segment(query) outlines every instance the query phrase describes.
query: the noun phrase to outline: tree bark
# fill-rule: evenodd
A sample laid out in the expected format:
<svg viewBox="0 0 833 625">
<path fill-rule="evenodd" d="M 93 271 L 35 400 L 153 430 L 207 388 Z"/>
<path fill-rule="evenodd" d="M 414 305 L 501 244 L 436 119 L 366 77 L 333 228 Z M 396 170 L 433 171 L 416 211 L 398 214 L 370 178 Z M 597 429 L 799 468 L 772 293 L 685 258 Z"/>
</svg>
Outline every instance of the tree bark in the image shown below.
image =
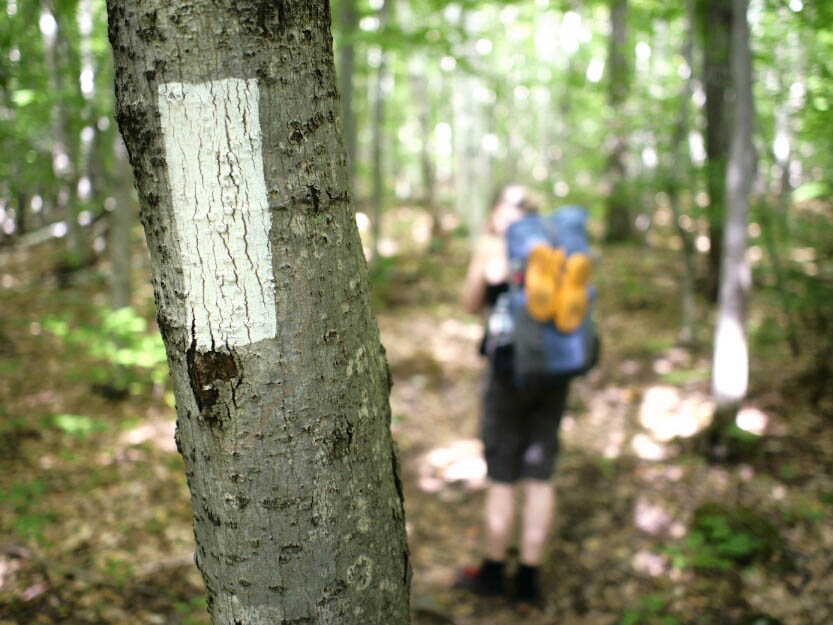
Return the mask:
<svg viewBox="0 0 833 625">
<path fill-rule="evenodd" d="M 734 13 L 731 43 L 731 65 L 734 90 L 734 127 L 731 137 L 730 155 L 726 172 L 727 214 L 721 267 L 720 286 L 713 359 L 712 392 L 718 411 L 725 420 L 734 413 L 746 394 L 748 382 L 748 349 L 745 325 L 746 300 L 751 281 L 750 270 L 745 258 L 749 201 L 749 196 L 756 168 L 756 160 L 752 140 L 752 129 L 754 113 L 751 78 L 751 57 L 749 47 L 749 33 L 746 15 L 748 0 L 733 0 Z"/>
<path fill-rule="evenodd" d="M 349 197 L 346 160 L 340 134 L 328 3 L 324 0 L 181 0 L 108 0 L 109 33 L 116 64 L 116 115 L 133 166 L 151 261 L 158 322 L 166 345 L 177 404 L 177 444 L 183 456 L 194 510 L 195 559 L 207 587 L 209 609 L 214 625 L 252 624 L 407 623 L 410 572 L 396 455 L 390 434 L 389 373 L 370 308 L 366 267 Z"/>
</svg>

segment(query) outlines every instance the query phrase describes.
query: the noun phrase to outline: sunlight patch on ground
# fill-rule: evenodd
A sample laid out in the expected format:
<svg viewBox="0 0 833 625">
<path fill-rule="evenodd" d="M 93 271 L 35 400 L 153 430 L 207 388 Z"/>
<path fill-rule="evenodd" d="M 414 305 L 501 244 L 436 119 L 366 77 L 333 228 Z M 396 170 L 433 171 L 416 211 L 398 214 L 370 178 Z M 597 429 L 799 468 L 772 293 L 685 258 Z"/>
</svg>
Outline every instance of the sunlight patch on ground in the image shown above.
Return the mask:
<svg viewBox="0 0 833 625">
<path fill-rule="evenodd" d="M 631 359 L 627 360 L 623 360 L 619 365 L 619 372 L 624 376 L 633 376 L 639 373 L 642 369 L 642 364 L 636 360 Z"/>
<path fill-rule="evenodd" d="M 380 238 L 378 244 L 378 251 L 380 256 L 385 257 L 391 257 L 397 254 L 399 250 L 399 245 L 394 239 L 388 238 Z"/>
<path fill-rule="evenodd" d="M 655 461 L 663 460 L 668 457 L 668 452 L 665 446 L 657 443 L 644 433 L 639 433 L 632 439 L 631 446 L 634 452 L 639 457 L 644 460 Z"/>
<path fill-rule="evenodd" d="M 628 412 L 636 394 L 633 388 L 611 386 L 598 390 L 588 390 L 578 383 L 571 390 L 571 394 L 585 398 L 588 406 L 578 414 L 569 411 L 562 421 L 562 431 L 566 443 L 572 447 L 585 449 L 602 455 L 608 459 L 614 459 L 620 456 L 628 438 Z"/>
<path fill-rule="evenodd" d="M 156 447 L 162 451 L 171 453 L 176 452 L 176 446 L 174 438 L 175 428 L 175 420 L 156 421 L 148 422 L 142 425 L 126 431 L 121 435 L 119 442 L 121 445 L 126 447 L 138 445 L 149 441 Z"/>
<path fill-rule="evenodd" d="M 676 437 L 689 438 L 705 428 L 710 423 L 714 408 L 710 399 L 701 393 L 694 393 L 684 397 L 679 389 L 671 386 L 652 386 L 645 392 L 639 412 L 640 424 L 650 432 L 655 441 L 666 442 Z"/>
<path fill-rule="evenodd" d="M 480 339 L 483 332 L 480 323 L 470 322 L 465 322 L 452 318 L 447 318 L 441 322 L 440 327 L 441 331 L 448 336 L 472 341 L 476 341 Z"/>
<path fill-rule="evenodd" d="M 635 504 L 634 513 L 634 525 L 640 530 L 649 534 L 655 535 L 669 527 L 672 522 L 672 518 L 670 514 L 663 506 L 651 502 L 643 496 L 640 496 Z"/>
<path fill-rule="evenodd" d="M 486 475 L 486 466 L 483 456 L 483 450 L 481 441 L 475 439 L 457 440 L 446 447 L 435 448 L 419 459 L 418 472 L 419 476 L 418 481 L 419 488 L 425 492 L 434 493 L 451 484 L 460 485 L 467 489 L 479 489 L 485 487 Z"/>
<path fill-rule="evenodd" d="M 650 483 L 654 483 L 658 481 L 673 483 L 679 482 L 686 476 L 687 472 L 686 468 L 680 465 L 667 464 L 659 465 L 650 465 L 646 464 L 641 466 L 637 469 L 637 474 L 640 480 Z"/>
<path fill-rule="evenodd" d="M 411 238 L 418 246 L 424 246 L 428 244 L 431 238 L 432 233 L 433 221 L 432 217 L 426 213 L 416 216 L 411 226 Z"/>
<path fill-rule="evenodd" d="M 667 569 L 667 560 L 663 557 L 644 549 L 635 553 L 631 563 L 635 571 L 641 574 L 653 577 L 657 577 L 665 573 Z"/>
<path fill-rule="evenodd" d="M 759 409 L 751 407 L 745 407 L 740 410 L 736 417 L 736 425 L 741 429 L 747 432 L 761 437 L 765 432 L 769 421 L 769 417 Z"/>
</svg>

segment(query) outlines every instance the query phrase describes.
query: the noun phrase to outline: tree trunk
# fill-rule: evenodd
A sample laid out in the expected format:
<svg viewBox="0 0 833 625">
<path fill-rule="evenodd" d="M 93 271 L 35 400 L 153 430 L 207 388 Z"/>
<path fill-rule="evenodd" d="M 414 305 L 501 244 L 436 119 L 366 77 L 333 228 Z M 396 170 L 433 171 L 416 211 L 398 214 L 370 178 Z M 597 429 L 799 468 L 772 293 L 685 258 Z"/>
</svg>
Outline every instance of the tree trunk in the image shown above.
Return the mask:
<svg viewBox="0 0 833 625">
<path fill-rule="evenodd" d="M 419 125 L 420 141 L 420 168 L 423 190 L 423 202 L 432 219 L 432 249 L 444 249 L 445 245 L 443 230 L 441 224 L 441 210 L 435 198 L 435 170 L 432 152 L 432 127 L 431 102 L 428 92 L 424 65 L 421 61 L 417 67 L 415 63 L 411 75 L 411 82 L 414 98 L 418 112 L 417 116 Z"/>
<path fill-rule="evenodd" d="M 678 234 L 682 241 L 683 267 L 683 276 L 681 292 L 681 320 L 679 338 L 682 344 L 690 344 L 694 337 L 694 327 L 696 312 L 694 292 L 695 264 L 695 249 L 692 235 L 682 227 L 682 211 L 680 205 L 680 190 L 684 184 L 684 173 L 689 163 L 686 153 L 688 129 L 689 103 L 691 96 L 691 83 L 690 76 L 684 80 L 680 94 L 679 117 L 675 127 L 672 142 L 673 153 L 668 192 L 673 215 Z M 693 50 L 693 23 L 694 19 L 693 0 L 686 0 L 687 29 L 684 43 L 682 47 L 682 56 L 689 68 L 692 68 Z"/>
<path fill-rule="evenodd" d="M 607 206 L 605 238 L 609 241 L 624 241 L 631 237 L 631 217 L 626 182 L 626 166 L 625 161 L 627 150 L 626 114 L 623 108 L 629 92 L 629 65 L 626 54 L 627 49 L 627 0 L 611 0 L 611 30 L 609 50 L 609 82 L 608 100 L 612 111 L 613 119 L 610 135 L 611 144 L 607 160 L 607 172 L 610 189 Z"/>
<path fill-rule="evenodd" d="M 383 162 L 383 129 L 385 114 L 385 104 L 383 90 L 386 72 L 385 49 L 381 49 L 381 59 L 377 71 L 374 93 L 372 128 L 372 234 L 373 243 L 371 262 L 374 263 L 378 262 L 382 220 L 385 172 Z M 380 23 L 380 29 L 385 29 L 389 4 L 392 0 L 386 0 L 379 11 Z"/>
<path fill-rule="evenodd" d="M 750 284 L 750 270 L 745 258 L 749 196 L 756 167 L 752 136 L 754 109 L 751 80 L 751 57 L 749 47 L 749 34 L 746 16 L 748 0 L 733 0 L 734 14 L 731 42 L 731 65 L 734 90 L 734 120 L 729 160 L 726 172 L 727 212 L 714 349 L 712 381 L 712 392 L 718 411 L 726 425 L 745 396 L 748 383 L 748 348 L 745 330 L 745 315 L 746 299 Z"/>
<path fill-rule="evenodd" d="M 700 22 L 703 38 L 704 79 L 706 96 L 706 142 L 707 162 L 706 169 L 709 198 L 708 214 L 710 246 L 708 258 L 707 293 L 713 300 L 717 299 L 719 278 L 721 274 L 721 263 L 724 232 L 726 193 L 726 170 L 731 132 L 727 117 L 726 92 L 730 82 L 730 35 L 732 27 L 732 0 L 700 0 Z"/>
<path fill-rule="evenodd" d="M 27 225 L 26 214 L 28 207 L 29 197 L 22 188 L 17 191 L 17 208 L 15 214 L 15 237 L 22 237 L 26 232 Z"/>
<path fill-rule="evenodd" d="M 73 158 L 69 149 L 68 117 L 65 102 L 57 97 L 51 111 L 53 136 L 51 148 L 53 172 L 56 183 L 55 202 L 60 218 L 64 219 L 67 227 L 67 268 L 72 269 L 82 263 L 84 254 L 81 231 L 77 219 L 72 182 L 75 174 Z M 61 28 L 49 0 L 41 0 L 41 15 L 40 24 L 43 44 L 44 64 L 50 89 L 55 93 L 60 93 L 63 87 L 63 77 L 60 65 L 60 59 L 66 56 Z"/>
<path fill-rule="evenodd" d="M 135 201 L 130 183 L 124 147 L 120 138 L 115 136 L 113 151 L 116 173 L 113 180 L 115 189 L 115 205 L 110 216 L 109 256 L 111 264 L 110 280 L 111 306 L 114 310 L 131 305 L 132 242 L 131 237 L 131 229 L 135 222 Z M 123 170 L 127 176 L 119 175 Z"/>
<path fill-rule="evenodd" d="M 790 181 L 791 146 L 792 140 L 791 117 L 794 113 L 787 97 L 775 109 L 774 147 L 773 152 L 774 159 L 781 173 L 772 193 L 777 197 L 776 207 L 772 207 L 767 203 L 763 204 L 761 213 L 762 229 L 766 249 L 771 261 L 777 290 L 786 322 L 787 338 L 793 357 L 799 356 L 800 348 L 793 310 L 791 295 L 788 290 L 780 258 L 778 242 L 786 233 L 782 231 L 791 204 L 792 188 Z M 784 59 L 785 51 L 778 48 L 776 52 L 776 60 L 778 68 L 786 68 L 787 75 L 792 77 L 791 69 L 794 65 L 789 58 Z M 789 88 L 781 78 L 782 91 L 789 93 Z M 781 237 L 775 237 L 778 230 Z"/>
<path fill-rule="evenodd" d="M 410 572 L 397 461 L 389 427 L 389 372 L 370 309 L 366 267 L 349 197 L 345 152 L 341 142 L 328 1 L 213 0 L 108 0 L 109 33 L 116 64 L 116 114 L 133 166 L 151 261 L 158 322 L 166 345 L 177 404 L 177 443 L 184 459 L 193 506 L 197 564 L 207 587 L 209 609 L 214 625 L 290 623 L 407 623 Z"/>
</svg>

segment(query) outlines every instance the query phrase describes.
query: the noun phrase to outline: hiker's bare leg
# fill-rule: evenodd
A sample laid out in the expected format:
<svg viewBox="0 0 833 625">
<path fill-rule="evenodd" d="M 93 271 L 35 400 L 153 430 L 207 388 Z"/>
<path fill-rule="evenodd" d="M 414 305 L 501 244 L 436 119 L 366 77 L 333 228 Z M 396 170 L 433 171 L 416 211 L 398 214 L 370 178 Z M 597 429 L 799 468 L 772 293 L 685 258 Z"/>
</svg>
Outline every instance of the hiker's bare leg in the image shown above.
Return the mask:
<svg viewBox="0 0 833 625">
<path fill-rule="evenodd" d="M 531 566 L 538 566 L 542 560 L 555 508 L 555 493 L 554 488 L 550 481 L 526 479 L 523 483 L 524 502 L 523 506 L 520 545 L 520 563 Z"/>
<path fill-rule="evenodd" d="M 515 489 L 513 484 L 490 482 L 486 495 L 485 514 L 486 536 L 486 558 L 495 561 L 504 561 L 514 525 L 515 515 Z"/>
</svg>

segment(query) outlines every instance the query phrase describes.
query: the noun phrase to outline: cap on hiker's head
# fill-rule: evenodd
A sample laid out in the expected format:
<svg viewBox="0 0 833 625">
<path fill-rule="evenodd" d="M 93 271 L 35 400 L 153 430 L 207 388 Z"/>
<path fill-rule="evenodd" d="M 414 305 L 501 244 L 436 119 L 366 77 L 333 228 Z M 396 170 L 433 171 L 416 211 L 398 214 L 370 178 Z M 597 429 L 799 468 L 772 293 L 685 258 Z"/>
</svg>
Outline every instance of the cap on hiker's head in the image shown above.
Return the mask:
<svg viewBox="0 0 833 625">
<path fill-rule="evenodd" d="M 509 184 L 502 188 L 500 195 L 500 202 L 518 208 L 524 212 L 536 212 L 538 208 L 537 203 L 528 189 L 520 184 Z"/>
</svg>

